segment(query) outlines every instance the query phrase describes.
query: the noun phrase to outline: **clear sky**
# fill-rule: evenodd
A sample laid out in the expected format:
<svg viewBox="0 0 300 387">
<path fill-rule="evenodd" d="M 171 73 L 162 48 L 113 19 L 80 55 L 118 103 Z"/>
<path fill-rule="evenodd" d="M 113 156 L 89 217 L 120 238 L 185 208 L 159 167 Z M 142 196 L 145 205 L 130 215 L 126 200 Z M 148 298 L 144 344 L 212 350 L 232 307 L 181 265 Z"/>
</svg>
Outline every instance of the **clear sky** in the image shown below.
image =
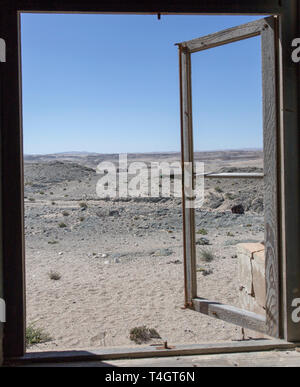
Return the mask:
<svg viewBox="0 0 300 387">
<path fill-rule="evenodd" d="M 260 18 L 248 16 L 162 16 L 160 21 L 153 15 L 126 15 L 22 14 L 22 62 L 24 153 L 36 154 L 75 151 L 83 151 L 105 153 L 179 151 L 180 147 L 180 124 L 178 50 L 174 43 L 195 38 Z M 193 54 L 192 59 L 194 129 L 195 135 L 195 150 L 254 148 L 262 147 L 261 57 L 260 52 L 260 38 L 252 38 L 240 42 Z"/>
</svg>

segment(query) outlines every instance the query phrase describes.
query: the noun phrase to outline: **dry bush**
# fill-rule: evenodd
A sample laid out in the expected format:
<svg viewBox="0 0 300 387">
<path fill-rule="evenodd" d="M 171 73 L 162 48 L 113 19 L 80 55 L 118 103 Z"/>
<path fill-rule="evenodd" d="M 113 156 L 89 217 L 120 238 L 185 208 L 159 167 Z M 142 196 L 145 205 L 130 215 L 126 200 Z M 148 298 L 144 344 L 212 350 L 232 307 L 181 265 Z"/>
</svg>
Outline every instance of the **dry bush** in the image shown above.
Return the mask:
<svg viewBox="0 0 300 387">
<path fill-rule="evenodd" d="M 56 281 L 61 279 L 61 274 L 58 272 L 54 271 L 50 271 L 48 274 L 48 275 L 51 280 L 55 280 Z"/>
<path fill-rule="evenodd" d="M 161 338 L 158 332 L 153 328 L 149 328 L 144 325 L 145 326 L 135 327 L 130 330 L 130 340 L 135 342 L 136 344 L 140 344 L 149 342 L 151 339 L 156 338 L 158 339 Z"/>
<path fill-rule="evenodd" d="M 210 249 L 202 248 L 200 251 L 200 259 L 201 261 L 210 262 L 215 258 L 213 253 Z"/>
<path fill-rule="evenodd" d="M 26 346 L 27 348 L 33 345 L 37 344 L 44 343 L 51 340 L 50 336 L 45 332 L 44 331 L 43 329 L 35 327 L 33 324 L 30 324 L 26 329 Z"/>
</svg>

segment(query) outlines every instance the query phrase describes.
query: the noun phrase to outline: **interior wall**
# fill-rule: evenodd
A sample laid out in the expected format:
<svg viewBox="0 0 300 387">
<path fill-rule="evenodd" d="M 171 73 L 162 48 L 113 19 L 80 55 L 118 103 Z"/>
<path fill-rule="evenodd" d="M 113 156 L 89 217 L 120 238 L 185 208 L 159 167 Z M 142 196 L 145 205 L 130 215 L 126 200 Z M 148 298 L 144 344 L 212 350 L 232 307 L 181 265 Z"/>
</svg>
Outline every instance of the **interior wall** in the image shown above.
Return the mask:
<svg viewBox="0 0 300 387">
<path fill-rule="evenodd" d="M 2 233 L 2 226 L 1 222 L 2 218 L 2 181 L 0 178 L 0 298 L 4 299 L 3 294 L 3 283 L 4 279 L 3 274 L 3 256 Z M 2 97 L 3 93 L 2 86 L 2 79 L 3 75 L 2 72 L 2 68 L 0 67 L 0 123 L 0 130 L 2 134 L 2 121 L 3 117 L 1 113 L 2 103 Z M 4 324 L 0 322 L 0 367 L 3 363 L 3 326 Z M 1 27 L 3 26 L 3 9 L 0 9 L 0 38 L 3 32 Z M 2 156 L 2 141 L 0 141 L 0 153 Z M 0 156 L 0 171 L 2 171 L 2 161 Z M 4 64 L 0 62 L 0 66 Z"/>
</svg>

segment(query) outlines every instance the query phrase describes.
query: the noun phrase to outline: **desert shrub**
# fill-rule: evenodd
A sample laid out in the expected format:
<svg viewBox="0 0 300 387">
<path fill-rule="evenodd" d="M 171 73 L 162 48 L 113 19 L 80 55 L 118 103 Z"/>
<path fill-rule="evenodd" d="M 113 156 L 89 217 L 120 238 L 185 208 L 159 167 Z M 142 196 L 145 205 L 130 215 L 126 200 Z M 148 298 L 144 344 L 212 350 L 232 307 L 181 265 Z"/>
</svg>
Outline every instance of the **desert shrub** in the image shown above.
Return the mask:
<svg viewBox="0 0 300 387">
<path fill-rule="evenodd" d="M 46 194 L 43 192 L 45 191 L 43 191 L 38 192 L 42 195 Z"/>
<path fill-rule="evenodd" d="M 215 189 L 215 191 L 219 193 L 223 192 L 223 190 L 218 186 L 216 186 Z"/>
<path fill-rule="evenodd" d="M 211 250 L 206 248 L 203 248 L 201 249 L 199 254 L 200 258 L 201 261 L 210 262 L 214 259 L 214 255 L 212 251 Z"/>
<path fill-rule="evenodd" d="M 147 343 L 149 341 L 154 338 L 161 338 L 158 332 L 153 328 L 149 328 L 144 325 L 144 326 L 135 327 L 130 330 L 130 340 L 135 342 L 137 344 Z"/>
<path fill-rule="evenodd" d="M 53 200 L 51 204 L 54 205 L 56 204 Z"/>
<path fill-rule="evenodd" d="M 226 232 L 228 233 L 225 235 L 232 237 L 234 236 L 234 234 L 230 232 Z"/>
<path fill-rule="evenodd" d="M 58 226 L 61 228 L 64 228 L 68 226 L 64 223 L 62 222 L 60 222 Z"/>
<path fill-rule="evenodd" d="M 81 208 L 85 208 L 86 209 L 87 208 L 87 204 L 84 202 L 80 202 L 79 205 Z"/>
<path fill-rule="evenodd" d="M 201 268 L 199 268 L 195 271 L 200 272 L 201 272 L 203 276 L 207 276 L 208 275 L 213 274 L 213 270 L 212 269 L 208 269 L 200 267 Z"/>
<path fill-rule="evenodd" d="M 208 233 L 206 229 L 203 228 L 196 231 L 198 232 L 195 233 L 203 235 L 207 235 Z"/>
<path fill-rule="evenodd" d="M 26 346 L 27 348 L 35 344 L 43 343 L 51 340 L 50 336 L 46 333 L 43 329 L 35 327 L 33 324 L 30 324 L 26 329 Z"/>
<path fill-rule="evenodd" d="M 69 216 L 69 212 L 65 211 L 63 211 L 62 215 L 66 217 L 67 216 Z"/>
<path fill-rule="evenodd" d="M 35 199 L 33 198 L 29 198 L 29 201 L 34 202 L 35 202 Z"/>
<path fill-rule="evenodd" d="M 50 271 L 48 274 L 49 278 L 52 280 L 53 280 L 57 281 L 61 279 L 61 274 L 59 272 L 55 271 Z"/>
<path fill-rule="evenodd" d="M 85 220 L 85 217 L 80 217 L 79 219 L 81 222 Z"/>
<path fill-rule="evenodd" d="M 55 240 L 53 241 L 48 241 L 48 244 L 56 244 L 59 242 Z"/>
<path fill-rule="evenodd" d="M 231 193 L 226 193 L 225 196 L 227 199 L 232 200 L 236 197 Z"/>
</svg>

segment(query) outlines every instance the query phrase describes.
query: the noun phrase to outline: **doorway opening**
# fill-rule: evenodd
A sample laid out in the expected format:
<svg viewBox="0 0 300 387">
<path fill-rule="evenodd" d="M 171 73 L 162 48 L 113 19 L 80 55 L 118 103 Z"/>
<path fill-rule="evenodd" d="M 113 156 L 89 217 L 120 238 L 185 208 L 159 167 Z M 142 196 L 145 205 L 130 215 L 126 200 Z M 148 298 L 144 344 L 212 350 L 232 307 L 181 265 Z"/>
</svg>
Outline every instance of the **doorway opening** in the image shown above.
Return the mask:
<svg viewBox="0 0 300 387">
<path fill-rule="evenodd" d="M 177 50 L 173 43 L 196 38 L 223 28 L 258 19 L 253 17 L 164 16 L 158 21 L 154 16 L 96 15 L 44 15 L 22 14 L 22 62 L 23 88 L 26 268 L 28 351 L 36 351 L 108 347 L 163 343 L 184 344 L 241 339 L 241 330 L 234 325 L 183 309 L 184 302 L 182 218 L 181 197 L 163 196 L 164 179 L 170 177 L 159 170 L 159 197 L 100 197 L 97 188 L 100 179 L 108 176 L 103 172 L 103 162 L 113 164 L 116 169 L 118 184 L 120 173 L 119 154 L 127 154 L 129 177 L 133 178 L 138 165 L 129 170 L 134 162 L 149 173 L 151 163 L 180 162 L 180 119 Z M 222 249 L 217 245 L 218 219 L 228 218 L 226 233 L 233 233 L 230 221 L 239 229 L 238 241 L 248 238 L 250 229 L 259 243 L 262 235 L 260 207 L 247 206 L 248 195 L 257 180 L 251 180 L 244 197 L 235 191 L 245 191 L 239 186 L 225 187 L 216 180 L 216 185 L 210 189 L 216 198 L 207 204 L 206 216 L 202 210 L 198 233 L 204 248 L 215 249 L 213 262 L 198 267 L 199 278 L 209 280 L 204 287 L 210 299 L 225 301 L 219 296 L 222 289 L 215 286 L 220 274 L 214 263 L 221 267 L 228 262 L 235 262 L 234 251 L 224 258 Z M 217 160 L 219 164 L 211 172 L 227 173 L 221 168 L 237 168 L 232 164 L 252 160 L 244 168 L 262 168 L 262 149 L 246 150 L 244 143 L 236 141 L 235 149 L 219 148 L 227 138 L 227 131 L 219 129 L 221 134 L 201 148 L 202 133 L 199 142 L 199 159 L 209 165 Z M 243 201 L 246 216 L 227 216 L 231 208 L 214 205 L 217 199 L 231 206 L 234 194 Z M 253 109 L 237 117 L 234 107 L 231 113 L 237 120 L 237 125 L 248 125 L 254 111 L 261 118 L 260 102 Z M 258 54 L 257 49 L 247 42 L 233 50 Z M 244 61 L 243 72 L 254 75 L 257 69 Z M 260 96 L 260 79 L 256 78 L 257 94 L 250 97 L 251 101 Z M 222 277 L 231 287 L 232 269 Z M 233 139 L 242 136 L 237 127 L 232 130 Z M 253 136 L 253 147 L 261 148 L 261 141 Z M 244 77 L 244 90 L 254 84 Z M 171 185 L 182 178 L 171 174 Z M 261 189 L 251 200 L 260 202 Z M 40 335 L 39 343 L 34 343 L 35 335 Z M 228 53 L 227 60 L 234 62 L 232 55 Z M 152 176 L 148 173 L 147 189 Z M 208 62 L 201 71 L 209 70 Z M 214 93 L 211 89 L 208 96 L 213 97 Z M 73 26 L 66 31 L 68 22 Z M 94 40 L 90 39 L 92 29 Z M 223 165 L 224 160 L 232 160 Z"/>
</svg>

